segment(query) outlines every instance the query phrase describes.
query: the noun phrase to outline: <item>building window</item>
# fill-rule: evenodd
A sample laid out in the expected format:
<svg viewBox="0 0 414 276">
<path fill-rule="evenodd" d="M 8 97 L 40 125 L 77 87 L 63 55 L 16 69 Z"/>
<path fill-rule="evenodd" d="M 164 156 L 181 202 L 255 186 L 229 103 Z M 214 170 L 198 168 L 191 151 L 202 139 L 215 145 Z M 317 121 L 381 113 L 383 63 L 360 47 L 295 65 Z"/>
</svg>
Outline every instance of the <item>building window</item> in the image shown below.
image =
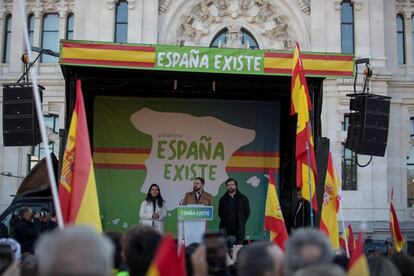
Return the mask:
<svg viewBox="0 0 414 276">
<path fill-rule="evenodd" d="M 255 39 L 246 29 L 242 28 L 241 27 L 240 33 L 241 31 L 241 36 L 240 40 L 242 45 L 248 45 L 250 49 L 259 49 L 258 43 Z M 216 35 L 212 41 L 212 42 L 209 47 L 216 48 L 224 46 L 225 46 L 228 36 L 228 30 L 229 29 L 225 28 Z"/>
<path fill-rule="evenodd" d="M 5 23 L 4 42 L 3 49 L 3 53 L 2 62 L 5 63 L 9 63 L 10 55 L 11 44 L 12 24 L 12 17 L 9 13 L 6 18 Z"/>
<path fill-rule="evenodd" d="M 115 29 L 115 42 L 127 42 L 127 38 L 128 20 L 128 5 L 126 1 L 119 1 L 116 7 Z"/>
<path fill-rule="evenodd" d="M 42 48 L 51 50 L 59 53 L 59 18 L 58 14 L 46 14 L 43 19 L 42 40 Z M 41 63 L 57 63 L 57 58 L 49 55 L 44 54 L 41 58 Z"/>
<path fill-rule="evenodd" d="M 30 14 L 28 17 L 28 27 L 29 43 L 31 45 L 33 45 L 34 33 L 35 18 L 34 14 Z"/>
<path fill-rule="evenodd" d="M 398 14 L 396 19 L 397 21 L 397 48 L 398 64 L 405 64 L 405 41 L 404 24 L 404 20 L 402 15 L 400 14 Z"/>
<path fill-rule="evenodd" d="M 344 144 L 342 146 L 342 189 L 345 190 L 357 190 L 357 172 L 356 153 L 346 148 Z M 349 125 L 349 114 L 344 115 L 343 130 L 346 131 Z"/>
<path fill-rule="evenodd" d="M 71 13 L 70 13 L 67 18 L 67 24 L 66 35 L 66 39 L 73 39 L 74 20 L 74 15 Z"/>
<path fill-rule="evenodd" d="M 58 143 L 59 145 L 58 126 L 58 116 L 52 115 L 45 115 L 44 118 L 46 129 L 47 134 L 49 141 L 49 148 L 50 152 L 52 152 L 58 157 L 59 152 L 59 148 Z M 32 153 L 29 156 L 29 171 L 43 158 L 45 157 L 45 149 L 43 146 L 43 142 L 33 147 Z"/>
<path fill-rule="evenodd" d="M 354 53 L 354 23 L 353 6 L 350 0 L 346 1 L 341 2 L 341 52 L 344 53 Z"/>
</svg>

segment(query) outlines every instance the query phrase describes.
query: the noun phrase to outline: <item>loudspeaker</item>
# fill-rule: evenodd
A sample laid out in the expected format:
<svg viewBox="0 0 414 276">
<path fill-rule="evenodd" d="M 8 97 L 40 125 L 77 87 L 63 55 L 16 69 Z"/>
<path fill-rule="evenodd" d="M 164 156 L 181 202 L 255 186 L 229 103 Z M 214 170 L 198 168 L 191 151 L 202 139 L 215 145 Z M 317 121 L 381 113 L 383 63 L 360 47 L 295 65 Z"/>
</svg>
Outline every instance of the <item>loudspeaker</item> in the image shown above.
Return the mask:
<svg viewBox="0 0 414 276">
<path fill-rule="evenodd" d="M 374 156 L 384 156 L 387 144 L 389 122 L 390 102 L 390 97 L 372 94 L 350 94 L 351 99 L 350 102 L 350 110 L 355 112 L 349 113 L 349 123 L 347 135 L 346 146 L 349 149 L 359 154 L 362 154 Z"/>
<path fill-rule="evenodd" d="M 39 144 L 40 140 L 40 135 L 37 117 L 33 95 L 32 86 L 26 86 L 20 87 L 3 87 L 3 140 L 4 146 L 33 146 Z M 42 90 L 39 89 L 40 94 L 42 99 Z"/>
</svg>

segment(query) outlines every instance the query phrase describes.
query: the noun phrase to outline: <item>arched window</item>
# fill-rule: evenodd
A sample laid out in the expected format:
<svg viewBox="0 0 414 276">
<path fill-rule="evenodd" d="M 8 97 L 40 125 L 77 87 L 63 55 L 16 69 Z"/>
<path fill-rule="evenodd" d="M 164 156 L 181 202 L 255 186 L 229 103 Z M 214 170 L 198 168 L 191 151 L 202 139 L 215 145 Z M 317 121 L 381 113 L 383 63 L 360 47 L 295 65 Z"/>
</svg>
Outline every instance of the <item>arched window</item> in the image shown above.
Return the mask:
<svg viewBox="0 0 414 276">
<path fill-rule="evenodd" d="M 74 17 L 73 13 L 69 13 L 67 17 L 67 24 L 66 35 L 66 39 L 73 39 L 74 22 Z"/>
<path fill-rule="evenodd" d="M 398 64 L 405 64 L 405 41 L 404 24 L 404 20 L 402 15 L 400 14 L 398 14 L 396 19 L 397 31 L 397 56 Z"/>
<path fill-rule="evenodd" d="M 3 49 L 3 53 L 2 62 L 5 63 L 9 63 L 10 55 L 11 42 L 12 26 L 12 17 L 10 13 L 9 15 L 7 15 L 5 22 L 4 40 Z"/>
<path fill-rule="evenodd" d="M 58 14 L 50 13 L 45 15 L 43 19 L 42 32 L 42 48 L 51 50 L 59 53 L 59 18 Z M 43 54 L 41 58 L 41 63 L 56 63 L 57 58 L 52 56 Z"/>
<path fill-rule="evenodd" d="M 126 1 L 119 1 L 116 6 L 115 30 L 115 42 L 127 42 L 128 19 L 128 5 Z"/>
<path fill-rule="evenodd" d="M 29 14 L 28 19 L 27 26 L 28 28 L 29 42 L 30 45 L 33 45 L 34 34 L 34 30 L 35 18 L 34 14 Z"/>
<path fill-rule="evenodd" d="M 346 0 L 341 3 L 341 52 L 344 53 L 354 53 L 354 23 L 353 6 L 350 0 Z"/>
<path fill-rule="evenodd" d="M 241 28 L 241 43 L 244 45 L 249 45 L 250 50 L 251 49 L 259 49 L 258 43 L 257 42 L 250 32 L 243 28 Z M 221 47 L 219 46 L 224 47 L 227 41 L 228 30 L 229 29 L 225 28 L 216 35 L 213 39 L 210 45 L 210 47 L 214 48 Z"/>
</svg>

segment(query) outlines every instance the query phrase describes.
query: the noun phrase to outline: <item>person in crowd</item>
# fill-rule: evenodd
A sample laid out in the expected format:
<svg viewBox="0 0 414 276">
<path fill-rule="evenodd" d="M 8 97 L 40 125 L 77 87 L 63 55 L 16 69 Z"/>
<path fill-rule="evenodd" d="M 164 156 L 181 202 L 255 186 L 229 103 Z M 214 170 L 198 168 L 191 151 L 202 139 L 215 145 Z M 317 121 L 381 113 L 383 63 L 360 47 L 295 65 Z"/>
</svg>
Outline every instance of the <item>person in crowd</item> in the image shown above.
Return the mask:
<svg viewBox="0 0 414 276">
<path fill-rule="evenodd" d="M 294 273 L 293 276 L 346 276 L 346 272 L 339 266 L 334 264 L 315 264 L 317 265 L 312 265 L 299 270 Z"/>
<path fill-rule="evenodd" d="M 7 227 L 4 223 L 0 223 L 0 238 L 8 238 L 9 236 L 9 232 Z"/>
<path fill-rule="evenodd" d="M 273 276 L 281 276 L 283 272 L 283 253 L 280 248 L 276 245 L 270 242 L 264 241 L 260 241 L 246 246 L 241 250 L 237 261 L 236 268 L 238 276 L 248 276 L 253 275 L 262 276 L 266 275 Z"/>
<path fill-rule="evenodd" d="M 97 275 L 107 276 L 111 275 L 113 264 L 113 253 L 114 249 L 110 240 L 104 236 L 99 234 L 91 228 L 86 226 L 69 226 L 62 230 L 57 230 L 46 233 L 40 237 L 35 252 L 38 262 L 38 269 L 39 275 L 46 276 L 86 275 Z"/>
<path fill-rule="evenodd" d="M 310 206 L 309 202 L 304 199 L 302 195 L 302 191 L 298 189 L 296 199 L 296 205 L 295 210 L 293 215 L 292 228 L 297 229 L 302 227 L 306 227 L 310 225 Z"/>
<path fill-rule="evenodd" d="M 47 232 L 52 230 L 56 228 L 57 226 L 56 218 L 49 210 L 45 208 L 41 208 L 40 213 L 38 214 L 40 214 L 39 218 L 41 226 L 41 232 Z"/>
<path fill-rule="evenodd" d="M 250 213 L 249 203 L 248 198 L 241 193 L 238 189 L 238 183 L 234 178 L 229 178 L 226 182 L 227 192 L 221 197 L 219 201 L 218 214 L 220 218 L 220 223 L 219 225 L 220 229 L 225 229 L 227 237 L 235 237 L 235 244 L 242 244 L 245 238 L 245 225 L 249 217 Z"/>
<path fill-rule="evenodd" d="M 35 276 L 39 275 L 38 272 L 38 264 L 36 256 L 32 254 L 28 254 L 26 253 L 24 254 L 23 254 L 20 266 L 20 276 Z"/>
<path fill-rule="evenodd" d="M 191 259 L 191 257 L 194 252 L 200 245 L 200 243 L 196 242 L 194 242 L 185 247 L 186 266 L 187 276 L 193 276 L 193 269 Z"/>
<path fill-rule="evenodd" d="M 371 276 L 402 276 L 397 268 L 390 260 L 385 257 L 379 255 L 377 256 L 369 256 L 368 259 L 368 264 L 370 275 Z M 414 271 L 411 271 L 411 276 L 413 272 Z"/>
<path fill-rule="evenodd" d="M 181 202 L 181 205 L 196 204 L 211 206 L 212 204 L 213 198 L 211 194 L 203 190 L 205 182 L 204 178 L 198 177 L 194 178 L 193 187 L 193 191 L 191 192 L 186 193 L 184 197 Z"/>
<path fill-rule="evenodd" d="M 35 242 L 39 236 L 41 230 L 41 226 L 39 218 L 39 213 L 33 214 L 31 208 L 27 207 L 21 207 L 19 210 L 19 220 L 14 227 L 12 232 L 12 236 L 16 241 L 20 243 L 22 253 L 27 252 L 33 252 L 33 247 Z"/>
<path fill-rule="evenodd" d="M 330 244 L 330 243 L 326 236 L 321 232 L 313 228 L 300 228 L 290 236 L 286 244 L 285 252 L 284 275 L 290 275 L 302 268 L 315 264 L 331 264 L 334 258 L 334 251 Z"/>
<path fill-rule="evenodd" d="M 390 259 L 400 272 L 402 276 L 410 276 L 414 274 L 414 259 L 411 257 L 405 254 L 400 252 L 393 255 L 392 255 Z"/>
<path fill-rule="evenodd" d="M 154 256 L 161 241 L 162 237 L 159 231 L 156 230 L 150 226 L 144 225 L 138 225 L 133 228 L 127 231 L 123 237 L 122 244 L 123 256 L 128 268 L 130 276 L 138 276 L 145 275 L 150 264 Z"/>
<path fill-rule="evenodd" d="M 117 274 L 121 272 L 127 270 L 126 266 L 123 261 L 122 256 L 122 248 L 121 244 L 122 238 L 122 233 L 118 231 L 113 231 L 109 232 L 106 232 L 105 235 L 112 242 L 114 249 L 114 253 L 113 260 L 114 264 L 113 271 L 113 275 L 119 275 Z"/>
<path fill-rule="evenodd" d="M 335 255 L 333 262 L 335 264 L 339 266 L 345 271 L 347 271 L 349 263 L 349 258 L 345 255 Z"/>
<path fill-rule="evenodd" d="M 162 233 L 163 233 L 164 229 L 164 225 L 163 221 L 167 214 L 165 203 L 158 185 L 154 183 L 150 187 L 148 191 L 147 195 L 144 201 L 142 202 L 139 213 L 140 223 L 146 225 L 152 226 L 153 227 Z"/>
</svg>

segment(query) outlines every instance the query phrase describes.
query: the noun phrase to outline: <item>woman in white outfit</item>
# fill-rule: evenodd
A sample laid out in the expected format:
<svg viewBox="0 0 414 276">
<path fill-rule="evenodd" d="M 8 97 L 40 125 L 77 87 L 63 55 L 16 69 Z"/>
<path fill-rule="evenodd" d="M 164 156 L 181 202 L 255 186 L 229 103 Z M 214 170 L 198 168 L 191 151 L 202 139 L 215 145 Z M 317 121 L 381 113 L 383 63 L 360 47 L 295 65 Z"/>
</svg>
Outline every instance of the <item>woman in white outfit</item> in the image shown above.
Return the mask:
<svg viewBox="0 0 414 276">
<path fill-rule="evenodd" d="M 150 187 L 147 196 L 141 205 L 139 213 L 140 223 L 144 225 L 148 225 L 153 227 L 162 233 L 163 233 L 164 229 L 163 221 L 167 214 L 166 209 L 165 202 L 161 195 L 160 189 L 158 185 L 154 183 Z"/>
</svg>

